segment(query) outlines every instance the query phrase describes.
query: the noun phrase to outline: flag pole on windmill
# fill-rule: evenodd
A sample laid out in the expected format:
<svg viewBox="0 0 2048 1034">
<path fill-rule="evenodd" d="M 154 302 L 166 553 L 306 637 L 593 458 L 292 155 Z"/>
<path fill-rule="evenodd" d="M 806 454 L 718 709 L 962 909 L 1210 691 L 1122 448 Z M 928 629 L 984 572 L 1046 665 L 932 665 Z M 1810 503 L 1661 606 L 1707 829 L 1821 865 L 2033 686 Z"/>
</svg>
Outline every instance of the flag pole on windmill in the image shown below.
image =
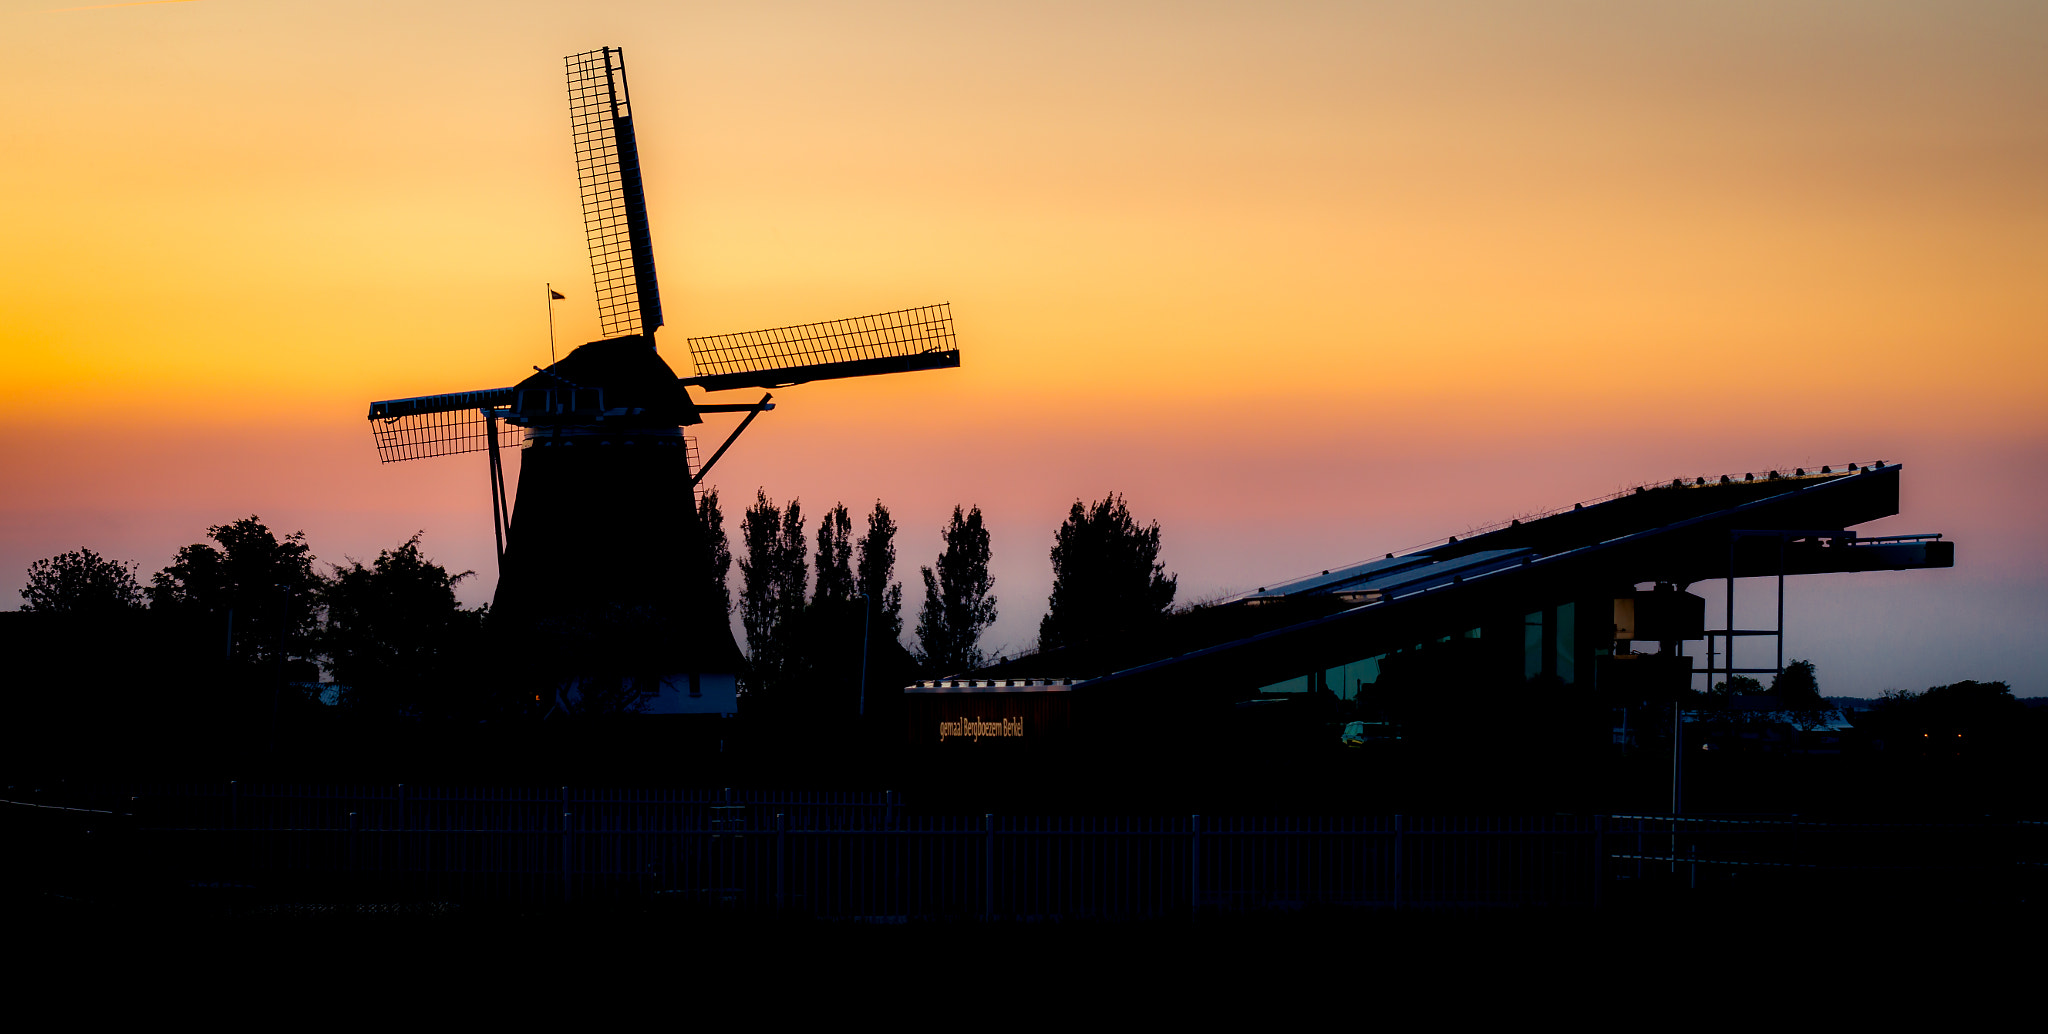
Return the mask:
<svg viewBox="0 0 2048 1034">
<path fill-rule="evenodd" d="M 552 301 L 557 300 L 565 300 L 565 295 L 553 290 L 549 282 L 546 286 L 548 298 L 548 319 L 550 339 L 550 354 L 551 366 L 556 360 L 556 348 L 554 327 L 552 317 Z"/>
</svg>

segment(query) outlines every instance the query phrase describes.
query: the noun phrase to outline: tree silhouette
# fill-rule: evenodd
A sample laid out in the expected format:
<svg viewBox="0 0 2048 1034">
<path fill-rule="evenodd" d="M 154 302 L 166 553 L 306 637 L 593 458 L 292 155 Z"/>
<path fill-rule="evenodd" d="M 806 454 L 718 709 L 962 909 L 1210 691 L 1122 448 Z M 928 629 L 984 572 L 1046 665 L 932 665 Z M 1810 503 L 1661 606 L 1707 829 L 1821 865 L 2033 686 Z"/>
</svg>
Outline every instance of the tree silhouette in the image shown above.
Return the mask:
<svg viewBox="0 0 2048 1034">
<path fill-rule="evenodd" d="M 311 567 L 315 559 L 301 531 L 279 538 L 255 515 L 235 522 L 207 529 L 216 546 L 198 542 L 178 549 L 171 565 L 153 575 L 148 593 L 152 610 L 166 613 L 204 627 L 218 628 L 230 659 L 255 664 L 308 659 L 313 655 L 321 580 Z"/>
<path fill-rule="evenodd" d="M 1128 640 L 1150 636 L 1160 629 L 1177 591 L 1177 576 L 1166 574 L 1158 559 L 1161 532 L 1156 521 L 1141 529 L 1132 517 L 1122 495 L 1114 493 L 1088 507 L 1076 499 L 1050 550 L 1055 580 L 1039 635 L 1039 648 L 1049 650 L 1093 640 Z"/>
<path fill-rule="evenodd" d="M 1778 697 L 1783 708 L 1793 712 L 1796 724 L 1809 731 L 1827 721 L 1834 707 L 1820 695 L 1814 662 L 1806 660 L 1792 660 L 1775 676 L 1769 692 Z"/>
<path fill-rule="evenodd" d="M 785 511 L 771 502 L 762 491 L 757 491 L 757 501 L 743 517 L 742 535 L 746 551 L 739 561 L 744 583 L 740 607 L 750 655 L 750 692 L 761 692 L 771 700 L 788 682 L 798 661 L 796 639 L 804 602 L 808 571 L 804 525 L 799 502 L 793 499 Z"/>
<path fill-rule="evenodd" d="M 143 592 L 135 576 L 136 565 L 105 559 L 90 549 L 83 549 L 36 561 L 29 566 L 27 585 L 19 591 L 24 600 L 21 611 L 82 616 L 96 616 L 135 610 L 143 607 Z"/>
<path fill-rule="evenodd" d="M 721 601 L 726 614 L 730 615 L 733 605 L 729 582 L 729 575 L 733 560 L 717 489 L 709 489 L 697 502 L 698 519 L 706 539 L 710 571 L 713 582 L 715 597 Z"/>
<path fill-rule="evenodd" d="M 1786 708 L 1823 708 L 1828 706 L 1819 694 L 1815 666 L 1810 660 L 1794 660 L 1775 676 L 1770 688 L 1770 693 L 1779 697 Z"/>
<path fill-rule="evenodd" d="M 856 599 L 851 518 L 844 504 L 836 504 L 821 517 L 816 538 L 816 579 L 811 601 L 803 613 L 791 673 L 801 673 L 801 687 L 784 693 L 784 700 L 813 716 L 849 716 L 855 711 L 863 661 L 864 601 Z"/>
<path fill-rule="evenodd" d="M 893 541 L 897 528 L 887 508 L 878 500 L 867 518 L 867 531 L 857 544 L 857 586 L 859 592 L 868 596 L 874 609 L 873 616 L 874 639 L 878 641 L 897 642 L 902 634 L 902 585 L 893 580 L 896 551 Z"/>
<path fill-rule="evenodd" d="M 2014 697 L 2007 683 L 1967 680 L 1918 692 L 1887 690 L 1869 710 L 1857 714 L 1854 725 L 1887 741 L 1886 749 L 1941 756 L 1965 753 L 2005 753 L 2014 758 L 2027 756 L 2019 750 L 2031 738 L 2033 756 L 2038 758 L 2042 736 L 2048 729 L 2039 715 Z"/>
<path fill-rule="evenodd" d="M 1762 695 L 1766 689 L 1756 678 L 1744 675 L 1734 675 L 1725 681 L 1714 684 L 1709 690 L 1699 695 L 1699 702 L 1705 710 L 1728 710 L 1733 708 L 1735 698 L 1739 696 Z"/>
<path fill-rule="evenodd" d="M 851 565 L 852 543 L 850 515 L 842 502 L 836 505 L 823 516 L 817 529 L 817 574 L 812 601 L 817 607 L 846 603 L 855 595 L 854 576 Z"/>
<path fill-rule="evenodd" d="M 327 617 L 320 635 L 320 651 L 336 681 L 347 687 L 340 703 L 345 707 L 382 717 L 441 717 L 470 711 L 472 702 L 462 699 L 456 690 L 469 684 L 470 665 L 481 639 L 483 610 L 464 610 L 456 599 L 455 586 L 474 572 L 451 573 L 421 554 L 417 533 L 396 549 L 382 551 L 371 566 L 354 560 L 337 566 L 319 595 Z"/>
<path fill-rule="evenodd" d="M 936 572 L 930 567 L 920 568 L 925 587 L 925 602 L 916 628 L 924 666 L 937 675 L 978 667 L 984 659 L 978 644 L 981 633 L 994 621 L 997 603 L 989 574 L 990 542 L 978 505 L 964 514 L 958 505 L 942 535 L 945 547 L 938 559 Z"/>
</svg>

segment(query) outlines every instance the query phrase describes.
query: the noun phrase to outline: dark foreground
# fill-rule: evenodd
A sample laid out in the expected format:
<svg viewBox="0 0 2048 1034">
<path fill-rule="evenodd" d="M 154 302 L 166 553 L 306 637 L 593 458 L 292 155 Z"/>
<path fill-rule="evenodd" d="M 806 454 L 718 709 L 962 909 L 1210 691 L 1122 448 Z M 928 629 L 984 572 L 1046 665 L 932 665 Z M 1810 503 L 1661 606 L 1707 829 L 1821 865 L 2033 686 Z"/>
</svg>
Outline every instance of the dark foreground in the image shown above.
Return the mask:
<svg viewBox="0 0 2048 1034">
<path fill-rule="evenodd" d="M 573 900 L 437 897 L 347 872 L 169 872 L 149 843 L 96 819 L 17 814 L 7 826 L 0 923 L 14 949 L 10 985 L 98 1016 L 117 1005 L 154 1015 L 315 1016 L 398 1005 L 403 1019 L 475 1020 L 489 1015 L 563 1011 L 585 1019 L 657 1005 L 674 1018 L 911 1016 L 979 1022 L 1030 1015 L 1200 1017 L 1227 1005 L 1273 1020 L 1308 1014 L 1348 1023 L 1450 1021 L 1482 1015 L 1626 1024 L 1715 1015 L 1828 1018 L 1926 1003 L 1965 1023 L 2035 986 L 2041 962 L 2042 870 L 2017 858 L 1955 871 L 1764 870 L 1612 863 L 1597 902 L 1500 905 L 1278 903 L 1231 909 L 1226 901 L 1143 918 L 933 916 L 829 918 L 774 904 L 622 890 Z"/>
<path fill-rule="evenodd" d="M 2040 963 L 2038 904 L 1946 906 L 1878 900 L 1742 903 L 1710 899 L 1621 902 L 1602 909 L 1330 910 L 1124 922 L 915 922 L 881 925 L 657 907 L 516 909 L 410 903 L 226 902 L 201 891 L 185 899 L 117 904 L 27 893 L 7 900 L 4 921 L 15 944 L 36 946 L 17 972 L 90 973 L 115 988 L 166 980 L 196 999 L 245 1001 L 273 993 L 306 993 L 299 1007 L 320 1011 L 396 996 L 465 1013 L 572 1001 L 584 1009 L 655 998 L 706 1016 L 732 1008 L 770 1013 L 988 1010 L 1007 1017 L 1069 1002 L 1172 1015 L 1236 1001 L 1281 1014 L 1301 1010 L 1381 1017 L 1502 1012 L 1587 1018 L 1660 1000 L 1681 1014 L 1756 1010 L 1832 1013 L 1941 1000 L 1957 1019 L 2031 985 Z"/>
<path fill-rule="evenodd" d="M 1495 821 L 1514 851 L 1459 852 L 1492 842 L 1446 820 L 1403 822 L 1403 841 L 1371 822 L 1341 828 L 1249 822 L 1164 830 L 1161 869 L 1116 870 L 1140 839 L 1114 834 L 1109 853 L 1056 855 L 1035 879 L 1078 887 L 1106 872 L 1172 888 L 1158 903 L 1032 912 L 1011 873 L 1025 871 L 1024 845 L 1071 843 L 1014 826 L 958 832 L 896 818 L 810 819 L 781 833 L 747 829 L 751 873 L 727 869 L 716 882 L 735 894 L 698 893 L 702 876 L 643 878 L 615 859 L 643 834 L 576 833 L 575 881 L 540 870 L 521 893 L 440 878 L 455 870 L 419 811 L 400 822 L 408 841 L 368 828 L 389 818 L 361 809 L 354 833 L 276 821 L 244 792 L 233 829 L 205 831 L 199 819 L 8 806 L 0 920 L 32 966 L 119 981 L 138 974 L 244 989 L 272 979 L 346 981 L 352 995 L 407 986 L 437 994 L 524 979 L 551 993 L 569 979 L 585 987 L 640 991 L 846 986 L 869 994 L 959 996 L 1019 988 L 1050 997 L 1087 987 L 1125 994 L 1246 997 L 1300 1005 L 1404 997 L 1422 986 L 1541 990 L 1578 1002 L 1665 988 L 1853 998 L 1925 992 L 1930 976 L 2010 988 L 2037 966 L 2046 868 L 2035 823 L 1995 823 L 1988 838 L 1924 826 L 1843 840 L 1821 828 L 1716 834 L 1704 821 L 1685 832 L 1679 853 L 1697 865 L 1640 859 L 1673 852 L 1670 834 L 1638 836 L 1607 815 L 1596 826 L 1560 816 L 1532 838 Z M 954 868 L 913 868 L 908 896 L 826 897 L 803 875 L 890 865 L 885 845 L 958 843 Z M 729 826 L 698 828 L 686 815 L 666 836 L 706 852 L 728 843 Z M 1374 880 L 1289 882 L 1273 866 L 1302 871 L 1333 860 Z M 880 847 L 847 857 L 799 850 L 828 832 Z M 561 858 L 559 831 L 517 834 L 553 846 L 541 869 Z M 193 840 L 233 849 L 191 851 Z M 891 906 L 855 915 L 864 901 Z M 269 800 L 303 807 L 297 794 Z"/>
</svg>

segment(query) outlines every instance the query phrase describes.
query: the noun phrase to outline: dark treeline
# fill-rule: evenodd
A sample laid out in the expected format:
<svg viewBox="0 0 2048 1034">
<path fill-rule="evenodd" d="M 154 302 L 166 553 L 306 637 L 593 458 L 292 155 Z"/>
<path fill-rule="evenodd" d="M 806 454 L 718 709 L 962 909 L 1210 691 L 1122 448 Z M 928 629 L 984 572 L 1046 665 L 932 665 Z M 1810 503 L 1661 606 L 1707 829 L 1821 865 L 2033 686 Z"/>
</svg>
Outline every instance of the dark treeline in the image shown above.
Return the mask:
<svg viewBox="0 0 2048 1034">
<path fill-rule="evenodd" d="M 742 713 L 818 719 L 894 715 L 894 692 L 921 670 L 921 663 L 902 643 L 902 585 L 894 579 L 897 527 L 888 509 L 878 501 L 865 516 L 857 535 L 853 516 L 842 503 L 824 512 L 815 533 L 815 581 L 810 577 L 813 559 L 800 502 L 794 500 L 781 508 L 760 491 L 741 521 L 740 594 L 735 602 L 744 632 L 748 669 L 743 675 Z M 721 548 L 717 499 L 713 492 L 702 501 L 716 550 Z"/>
<path fill-rule="evenodd" d="M 4 651 L 9 719 L 3 726 L 10 767 L 19 771 L 100 771 L 209 772 L 253 758 L 291 758 L 305 752 L 312 731 L 323 753 L 384 751 L 393 732 L 430 737 L 520 714 L 519 699 L 500 690 L 486 636 L 486 611 L 462 608 L 454 587 L 471 573 L 451 573 L 424 556 L 418 535 L 364 563 L 351 559 L 322 572 L 304 534 L 279 535 L 253 516 L 208 529 L 207 540 L 178 549 L 170 564 L 141 582 L 136 567 L 82 549 L 39 561 L 31 566 L 20 612 L 0 614 L 0 651 Z"/>
<path fill-rule="evenodd" d="M 1016 766 L 957 766 L 905 750 L 904 684 L 977 669 L 981 677 L 1085 677 L 1305 616 L 1287 608 L 1174 607 L 1178 580 L 1160 563 L 1160 526 L 1136 519 L 1120 495 L 1075 504 L 1051 537 L 1052 586 L 1034 652 L 994 659 L 980 640 L 997 612 L 989 532 L 979 507 L 955 507 L 917 573 L 922 605 L 906 615 L 897 521 L 883 503 L 811 513 L 760 493 L 731 521 L 712 492 L 700 499 L 716 592 L 741 628 L 747 656 L 738 720 L 678 726 L 603 714 L 564 715 L 524 691 L 485 608 L 463 608 L 456 591 L 472 575 L 435 564 L 417 535 L 369 559 L 322 564 L 303 534 L 278 534 L 254 516 L 214 527 L 153 574 L 84 549 L 34 563 L 19 612 L 0 614 L 7 712 L 0 735 L 12 771 L 177 776 L 423 779 L 652 779 L 913 788 L 935 801 L 950 787 L 975 798 L 961 807 L 1052 807 L 1062 785 L 1088 806 L 1160 804 L 1173 798 L 1263 812 L 1278 806 L 1407 809 L 1484 807 L 1661 810 L 1670 805 L 1674 709 L 1686 711 L 1685 800 L 1693 810 L 2008 812 L 2047 774 L 2048 710 L 2027 707 L 2001 682 L 1963 682 L 1884 697 L 1840 720 L 1811 662 L 1794 661 L 1768 685 L 1740 676 L 1700 693 L 1655 673 L 1656 659 L 1602 669 L 1589 681 L 1500 679 L 1483 640 L 1458 639 L 1388 656 L 1376 681 L 1345 700 L 1319 685 L 1293 698 L 1203 710 L 1150 700 L 1129 716 L 1094 715 L 1078 726 L 1104 741 Z M 1351 722 L 1367 725 L 1362 749 L 1340 743 Z M 1634 685 L 1623 666 L 1657 677 Z"/>
<path fill-rule="evenodd" d="M 253 763 L 354 768 L 387 754 L 394 759 L 444 755 L 451 770 L 474 758 L 479 737 L 503 753 L 548 752 L 564 726 L 603 721 L 603 715 L 566 716 L 521 688 L 528 680 L 505 659 L 519 652 L 495 640 L 488 607 L 465 608 L 456 591 L 475 572 L 448 570 L 429 557 L 418 534 L 370 559 L 323 563 L 303 533 L 279 533 L 254 516 L 214 526 L 152 574 L 84 547 L 31 565 L 20 611 L 0 614 L 9 716 L 0 735 L 15 767 L 89 771 L 109 765 L 164 771 L 248 771 Z M 730 522 L 715 490 L 699 498 L 715 595 L 737 619 L 746 649 L 740 727 L 752 717 L 828 730 L 862 724 L 869 744 L 901 740 L 901 687 L 913 679 L 959 673 L 989 661 L 981 639 L 997 614 L 989 532 L 978 506 L 954 507 L 930 563 L 917 565 L 923 600 L 916 615 L 905 615 L 896 520 L 880 500 L 861 514 L 837 504 L 812 520 L 796 500 L 779 507 L 762 492 Z M 1063 647 L 1102 631 L 1127 638 L 1166 612 L 1174 584 L 1157 574 L 1158 525 L 1139 529 L 1119 496 L 1088 506 L 1077 501 L 1051 552 L 1057 580 L 1040 638 Z M 1120 577 L 1141 568 L 1148 585 L 1120 587 Z M 1099 592 L 1119 602 L 1107 607 L 1088 598 Z"/>
<path fill-rule="evenodd" d="M 899 689 L 907 680 L 960 674 L 1003 659 L 989 657 L 981 638 L 996 618 L 998 599 L 990 572 L 991 539 L 979 506 L 955 506 L 940 534 L 942 547 L 932 566 L 919 566 L 923 595 L 910 646 L 903 645 L 903 587 L 895 578 L 897 526 L 883 503 L 875 503 L 858 534 L 845 504 L 837 504 L 819 520 L 812 549 L 800 501 L 779 506 L 759 490 L 741 522 L 739 611 L 749 656 L 748 693 L 756 706 L 819 712 L 858 710 L 859 669 L 846 666 L 861 655 L 862 629 L 868 629 L 867 684 Z M 1076 500 L 1050 551 L 1055 578 L 1037 645 L 1039 655 L 1106 642 L 1128 649 L 1155 642 L 1172 607 L 1177 581 L 1159 564 L 1159 524 L 1138 525 L 1122 496 L 1112 494 L 1090 505 Z M 718 497 L 712 492 L 699 505 L 717 550 L 724 548 Z"/>
</svg>

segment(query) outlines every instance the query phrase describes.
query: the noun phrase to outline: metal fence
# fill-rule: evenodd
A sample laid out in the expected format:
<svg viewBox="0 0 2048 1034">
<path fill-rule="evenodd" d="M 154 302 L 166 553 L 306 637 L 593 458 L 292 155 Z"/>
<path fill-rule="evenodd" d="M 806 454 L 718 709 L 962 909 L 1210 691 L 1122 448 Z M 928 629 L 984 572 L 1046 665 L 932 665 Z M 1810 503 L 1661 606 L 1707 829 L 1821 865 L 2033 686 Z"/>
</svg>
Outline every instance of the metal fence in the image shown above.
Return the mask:
<svg viewBox="0 0 2048 1034">
<path fill-rule="evenodd" d="M 1330 906 L 1355 907 L 1597 905 L 1614 881 L 1655 880 L 1697 886 L 1702 873 L 1752 869 L 1960 869 L 2037 864 L 2048 828 L 2035 823 L 1940 826 L 1805 823 L 1769 818 L 1702 819 L 1649 816 L 1283 818 L 1188 816 L 1164 818 L 936 816 L 908 814 L 893 793 L 214 785 L 137 787 L 129 803 L 152 865 L 186 880 L 452 900 L 571 901 L 665 899 L 714 908 L 780 909 L 833 918 L 1131 918 Z"/>
</svg>

